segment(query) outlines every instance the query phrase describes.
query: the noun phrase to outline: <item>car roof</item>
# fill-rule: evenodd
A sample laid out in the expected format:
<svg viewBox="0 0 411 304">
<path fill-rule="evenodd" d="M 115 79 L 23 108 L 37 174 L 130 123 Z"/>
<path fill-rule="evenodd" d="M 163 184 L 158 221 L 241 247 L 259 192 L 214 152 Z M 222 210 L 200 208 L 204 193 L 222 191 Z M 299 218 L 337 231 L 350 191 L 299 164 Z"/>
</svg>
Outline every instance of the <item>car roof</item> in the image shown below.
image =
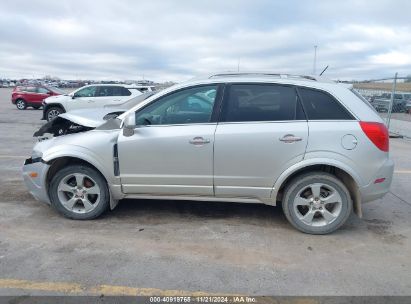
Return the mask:
<svg viewBox="0 0 411 304">
<path fill-rule="evenodd" d="M 106 83 L 108 84 L 99 83 L 101 84 L 91 84 L 83 86 L 83 87 L 96 86 L 115 86 L 129 88 L 144 88 L 153 87 L 155 86 L 145 85 L 139 85 L 121 84 L 112 84 Z"/>
<path fill-rule="evenodd" d="M 189 85 L 215 83 L 272 83 L 288 85 L 294 85 L 320 89 L 327 91 L 333 91 L 334 89 L 342 86 L 348 89 L 352 88 L 352 84 L 346 84 L 338 83 L 328 78 L 314 75 L 300 75 L 269 72 L 225 72 L 221 73 L 216 73 L 193 78 L 176 86 L 184 87 Z"/>
</svg>

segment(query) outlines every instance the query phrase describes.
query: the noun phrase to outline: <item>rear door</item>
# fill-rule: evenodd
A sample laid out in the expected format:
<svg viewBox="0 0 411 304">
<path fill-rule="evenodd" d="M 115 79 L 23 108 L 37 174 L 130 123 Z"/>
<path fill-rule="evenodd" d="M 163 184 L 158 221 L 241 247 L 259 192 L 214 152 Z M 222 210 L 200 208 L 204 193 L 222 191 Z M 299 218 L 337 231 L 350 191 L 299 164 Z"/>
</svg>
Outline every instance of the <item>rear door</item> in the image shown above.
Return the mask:
<svg viewBox="0 0 411 304">
<path fill-rule="evenodd" d="M 132 95 L 132 92 L 128 89 L 124 87 L 120 86 L 112 86 L 111 89 L 111 96 L 112 96 L 105 104 L 119 105 L 132 98 L 141 94 L 139 91 L 138 94 L 136 94 Z"/>
<path fill-rule="evenodd" d="M 24 91 L 24 99 L 29 103 L 35 103 L 37 98 L 37 88 L 34 86 L 27 86 Z"/>
<path fill-rule="evenodd" d="M 214 152 L 214 174 L 215 196 L 220 197 L 237 197 L 265 199 L 269 199 L 274 182 L 284 170 L 303 159 L 308 138 L 308 127 L 303 110 L 294 87 L 274 84 L 260 84 L 256 83 L 244 84 L 230 84 L 226 88 L 220 120 L 216 130 Z"/>
</svg>

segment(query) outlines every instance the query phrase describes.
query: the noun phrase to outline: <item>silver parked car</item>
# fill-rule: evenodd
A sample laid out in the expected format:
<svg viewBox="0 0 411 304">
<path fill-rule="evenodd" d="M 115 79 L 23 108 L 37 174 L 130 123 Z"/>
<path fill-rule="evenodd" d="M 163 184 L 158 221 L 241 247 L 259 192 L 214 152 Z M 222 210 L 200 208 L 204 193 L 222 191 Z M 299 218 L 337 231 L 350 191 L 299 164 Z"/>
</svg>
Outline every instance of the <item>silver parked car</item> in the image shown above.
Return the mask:
<svg viewBox="0 0 411 304">
<path fill-rule="evenodd" d="M 67 218 L 83 220 L 96 218 L 108 209 L 113 209 L 122 198 L 166 199 L 254 203 L 281 205 L 288 220 L 294 227 L 306 233 L 319 234 L 330 233 L 343 225 L 353 210 L 361 217 L 361 204 L 383 197 L 389 190 L 393 173 L 393 163 L 389 156 L 389 137 L 386 127 L 371 105 L 351 88 L 317 77 L 284 75 L 265 73 L 222 73 L 176 85 L 149 97 L 126 112 L 97 126 L 79 124 L 66 119 L 66 125 L 58 131 L 45 128 L 38 134 L 40 142 L 35 145 L 31 157 L 26 160 L 23 169 L 24 180 L 31 194 L 40 201 L 50 204 Z"/>
</svg>

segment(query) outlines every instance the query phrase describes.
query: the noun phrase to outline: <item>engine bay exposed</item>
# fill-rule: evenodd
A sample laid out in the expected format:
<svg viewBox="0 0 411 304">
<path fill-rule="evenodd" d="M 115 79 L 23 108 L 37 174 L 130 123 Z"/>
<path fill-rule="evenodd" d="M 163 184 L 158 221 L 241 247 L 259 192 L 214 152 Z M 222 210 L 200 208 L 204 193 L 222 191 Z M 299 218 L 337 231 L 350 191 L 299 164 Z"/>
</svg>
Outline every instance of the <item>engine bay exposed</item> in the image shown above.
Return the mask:
<svg viewBox="0 0 411 304">
<path fill-rule="evenodd" d="M 82 132 L 89 131 L 94 129 L 94 127 L 88 127 L 81 125 L 75 123 L 67 119 L 61 117 L 57 117 L 50 121 L 45 124 L 37 131 L 32 135 L 35 137 L 39 137 L 39 140 L 50 138 L 52 136 L 47 136 L 48 133 L 54 137 L 70 134 Z"/>
</svg>

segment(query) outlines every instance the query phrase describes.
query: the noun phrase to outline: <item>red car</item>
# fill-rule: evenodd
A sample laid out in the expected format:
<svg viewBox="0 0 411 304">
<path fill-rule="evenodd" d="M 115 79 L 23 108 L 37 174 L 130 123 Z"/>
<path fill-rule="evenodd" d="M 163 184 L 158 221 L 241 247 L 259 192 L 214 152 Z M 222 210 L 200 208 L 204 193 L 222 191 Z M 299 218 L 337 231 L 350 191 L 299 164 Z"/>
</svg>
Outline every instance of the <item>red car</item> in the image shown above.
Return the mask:
<svg viewBox="0 0 411 304">
<path fill-rule="evenodd" d="M 27 85 L 29 86 L 19 86 L 14 88 L 12 94 L 12 103 L 16 105 L 17 109 L 22 110 L 26 109 L 29 105 L 35 109 L 39 109 L 42 105 L 42 102 L 46 97 L 64 94 L 66 93 L 56 88 L 49 87 L 43 86 L 33 86 Z"/>
</svg>

